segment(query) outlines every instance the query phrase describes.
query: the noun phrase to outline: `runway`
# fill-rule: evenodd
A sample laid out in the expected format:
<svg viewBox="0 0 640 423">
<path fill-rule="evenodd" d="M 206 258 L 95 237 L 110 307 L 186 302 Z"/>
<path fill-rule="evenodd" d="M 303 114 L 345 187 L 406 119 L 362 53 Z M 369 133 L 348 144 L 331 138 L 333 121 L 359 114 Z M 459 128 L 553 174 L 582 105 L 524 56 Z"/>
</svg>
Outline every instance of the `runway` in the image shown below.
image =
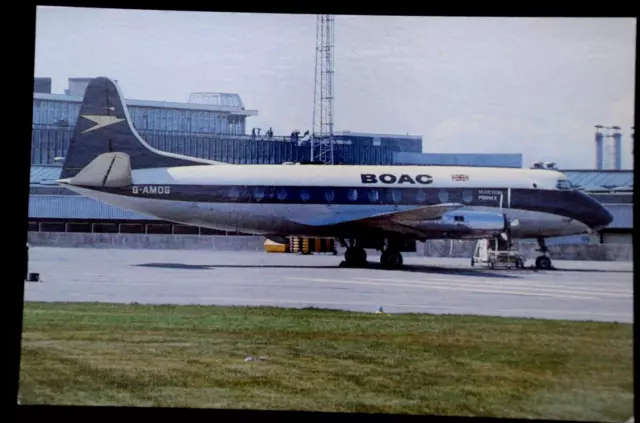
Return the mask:
<svg viewBox="0 0 640 423">
<path fill-rule="evenodd" d="M 29 252 L 29 271 L 40 273 L 42 283 L 25 283 L 25 301 L 86 301 L 124 303 L 167 304 L 262 305 L 293 307 L 314 307 L 373 312 L 381 305 L 387 313 L 470 314 L 557 319 L 633 322 L 633 262 L 582 262 L 555 261 L 556 271 L 472 269 L 468 259 L 451 259 L 405 256 L 406 270 L 390 271 L 379 269 L 378 256 L 368 255 L 373 268 L 363 269 L 339 268 L 342 256 L 317 254 L 309 256 L 256 252 L 109 249 L 32 247 Z"/>
</svg>

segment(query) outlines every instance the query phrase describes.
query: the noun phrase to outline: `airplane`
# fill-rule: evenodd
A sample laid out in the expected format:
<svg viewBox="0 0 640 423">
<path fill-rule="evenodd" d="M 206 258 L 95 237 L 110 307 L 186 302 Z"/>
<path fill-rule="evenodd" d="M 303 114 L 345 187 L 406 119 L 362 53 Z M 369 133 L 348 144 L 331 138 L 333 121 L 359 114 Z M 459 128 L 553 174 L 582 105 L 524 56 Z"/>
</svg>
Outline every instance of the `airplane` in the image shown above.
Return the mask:
<svg viewBox="0 0 640 423">
<path fill-rule="evenodd" d="M 380 251 L 382 268 L 399 269 L 403 267 L 402 252 L 415 251 L 417 241 L 432 239 L 482 239 L 500 236 L 509 242 L 513 239 L 537 239 L 541 255 L 536 258 L 536 267 L 549 270 L 552 266 L 545 242 L 546 238 L 595 232 L 607 226 L 614 219 L 604 206 L 588 195 L 572 187 L 566 176 L 557 170 L 450 166 L 418 166 L 262 164 L 239 165 L 160 151 L 146 143 L 134 127 L 119 86 L 108 77 L 98 77 L 91 80 L 86 89 L 75 129 L 57 183 L 75 192 L 111 205 L 180 224 L 258 235 L 281 242 L 290 236 L 336 239 L 346 248 L 344 265 L 367 266 L 367 248 Z"/>
</svg>

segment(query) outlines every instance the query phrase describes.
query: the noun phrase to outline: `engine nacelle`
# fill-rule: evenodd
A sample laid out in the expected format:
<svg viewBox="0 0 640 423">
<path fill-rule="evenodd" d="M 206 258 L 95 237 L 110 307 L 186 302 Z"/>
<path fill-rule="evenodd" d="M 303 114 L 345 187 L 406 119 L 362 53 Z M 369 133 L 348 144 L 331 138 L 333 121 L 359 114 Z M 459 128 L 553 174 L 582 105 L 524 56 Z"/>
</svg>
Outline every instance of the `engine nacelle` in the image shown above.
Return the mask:
<svg viewBox="0 0 640 423">
<path fill-rule="evenodd" d="M 505 230 L 505 221 L 503 216 L 497 213 L 493 213 L 474 211 L 453 211 L 443 215 L 441 221 L 446 225 L 452 225 L 466 228 L 472 231 L 486 231 L 499 233 Z"/>
<path fill-rule="evenodd" d="M 433 232 L 433 237 L 443 233 L 450 237 L 470 238 L 471 239 L 497 236 L 505 231 L 505 221 L 503 216 L 497 213 L 464 210 L 452 211 L 444 214 L 440 219 L 424 221 L 419 224 L 416 229 L 423 231 L 429 236 L 429 232 Z"/>
</svg>

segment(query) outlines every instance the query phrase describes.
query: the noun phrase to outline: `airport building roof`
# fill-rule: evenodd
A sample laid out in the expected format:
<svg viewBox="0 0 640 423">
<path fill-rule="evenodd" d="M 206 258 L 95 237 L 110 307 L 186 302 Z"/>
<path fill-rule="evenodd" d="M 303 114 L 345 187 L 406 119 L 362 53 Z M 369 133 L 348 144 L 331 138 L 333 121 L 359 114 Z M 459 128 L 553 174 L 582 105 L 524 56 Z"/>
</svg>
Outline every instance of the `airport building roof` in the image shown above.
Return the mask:
<svg viewBox="0 0 640 423">
<path fill-rule="evenodd" d="M 243 107 L 215 104 L 187 103 L 143 100 L 133 99 L 125 99 L 126 105 L 136 107 L 162 108 L 184 110 L 197 110 L 229 113 L 234 115 L 257 116 L 258 110 L 247 110 Z M 81 103 L 84 97 L 61 94 L 39 93 L 33 93 L 34 100 L 43 100 L 60 101 L 76 103 Z"/>
<path fill-rule="evenodd" d="M 522 154 L 516 154 L 504 153 L 500 154 L 490 153 L 470 153 L 460 154 L 438 153 L 402 152 L 394 152 L 394 164 L 399 165 L 428 165 L 451 166 L 463 166 L 496 167 L 522 168 L 523 162 Z"/>
<path fill-rule="evenodd" d="M 58 165 L 32 165 L 30 169 L 30 185 L 56 185 L 55 181 L 59 178 L 62 168 Z"/>
<path fill-rule="evenodd" d="M 589 191 L 633 191 L 634 170 L 563 170 L 562 172 L 566 175 L 572 184 L 577 187 Z"/>
</svg>

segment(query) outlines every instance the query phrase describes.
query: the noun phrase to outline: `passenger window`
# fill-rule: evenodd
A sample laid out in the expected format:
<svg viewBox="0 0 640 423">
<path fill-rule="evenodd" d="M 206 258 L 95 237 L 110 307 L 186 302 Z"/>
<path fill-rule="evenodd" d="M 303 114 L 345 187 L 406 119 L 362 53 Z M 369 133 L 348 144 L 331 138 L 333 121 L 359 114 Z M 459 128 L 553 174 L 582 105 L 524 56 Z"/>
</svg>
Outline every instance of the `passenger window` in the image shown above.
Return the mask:
<svg viewBox="0 0 640 423">
<path fill-rule="evenodd" d="M 264 197 L 265 196 L 265 192 L 264 188 L 260 187 L 256 187 L 254 191 L 254 197 L 257 201 L 261 201 Z"/>
<path fill-rule="evenodd" d="M 467 203 L 470 203 L 473 199 L 473 194 L 471 190 L 463 190 L 463 201 Z"/>
<path fill-rule="evenodd" d="M 358 194 L 356 189 L 350 189 L 348 192 L 348 197 L 350 201 L 356 201 L 358 197 Z"/>
<path fill-rule="evenodd" d="M 326 201 L 331 202 L 334 200 L 335 194 L 334 196 L 334 191 L 331 189 L 327 189 L 325 192 L 325 197 Z"/>
<path fill-rule="evenodd" d="M 397 189 L 393 189 L 393 190 L 388 191 L 387 196 L 388 202 L 396 204 L 400 202 L 402 198 L 402 193 L 401 191 Z"/>
</svg>

